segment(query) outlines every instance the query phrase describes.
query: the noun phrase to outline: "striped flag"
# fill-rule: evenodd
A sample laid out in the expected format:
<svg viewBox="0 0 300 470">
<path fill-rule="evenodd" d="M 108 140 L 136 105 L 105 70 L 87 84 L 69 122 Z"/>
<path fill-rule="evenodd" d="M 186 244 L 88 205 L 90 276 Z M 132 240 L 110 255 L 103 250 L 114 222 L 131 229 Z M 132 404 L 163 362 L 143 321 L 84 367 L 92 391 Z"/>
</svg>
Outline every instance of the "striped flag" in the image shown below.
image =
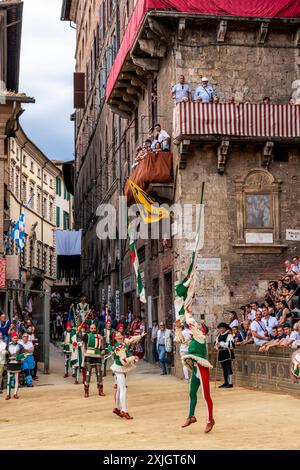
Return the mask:
<svg viewBox="0 0 300 470">
<path fill-rule="evenodd" d="M 146 303 L 146 300 L 145 289 L 141 275 L 141 272 L 139 266 L 139 262 L 137 253 L 135 245 L 134 231 L 134 227 L 131 223 L 128 228 L 129 242 L 129 249 L 130 255 L 134 268 L 136 277 L 137 291 L 137 295 L 142 303 Z"/>
<path fill-rule="evenodd" d="M 20 216 L 19 220 L 15 223 L 13 228 L 10 234 L 10 238 L 17 244 L 18 249 L 18 253 L 22 253 L 25 243 L 25 213 L 23 212 Z"/>
</svg>

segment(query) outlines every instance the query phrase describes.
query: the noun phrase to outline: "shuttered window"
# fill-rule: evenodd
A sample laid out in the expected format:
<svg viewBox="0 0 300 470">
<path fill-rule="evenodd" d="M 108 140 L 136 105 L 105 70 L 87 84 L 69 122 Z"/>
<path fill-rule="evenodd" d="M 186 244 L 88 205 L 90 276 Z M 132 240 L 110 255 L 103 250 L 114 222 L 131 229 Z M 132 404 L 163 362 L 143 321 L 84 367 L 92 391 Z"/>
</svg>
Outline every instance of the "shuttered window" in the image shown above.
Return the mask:
<svg viewBox="0 0 300 470">
<path fill-rule="evenodd" d="M 57 206 L 56 209 L 56 226 L 59 227 L 60 227 L 60 207 Z"/>
<path fill-rule="evenodd" d="M 80 72 L 75 72 L 74 75 L 74 108 L 77 109 L 84 109 L 85 107 L 85 74 Z"/>
</svg>

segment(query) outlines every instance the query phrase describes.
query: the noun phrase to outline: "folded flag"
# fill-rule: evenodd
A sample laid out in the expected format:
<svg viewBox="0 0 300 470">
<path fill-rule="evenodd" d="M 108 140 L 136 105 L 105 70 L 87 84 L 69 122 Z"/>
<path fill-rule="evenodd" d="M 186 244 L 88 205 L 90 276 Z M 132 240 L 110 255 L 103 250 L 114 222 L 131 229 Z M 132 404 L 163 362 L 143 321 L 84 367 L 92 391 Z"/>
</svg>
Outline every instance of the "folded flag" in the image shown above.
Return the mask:
<svg viewBox="0 0 300 470">
<path fill-rule="evenodd" d="M 160 221 L 161 219 L 170 217 L 170 213 L 168 210 L 161 206 L 135 183 L 129 179 L 129 184 L 136 203 L 139 208 L 140 214 L 145 224 L 154 223 Z"/>
</svg>

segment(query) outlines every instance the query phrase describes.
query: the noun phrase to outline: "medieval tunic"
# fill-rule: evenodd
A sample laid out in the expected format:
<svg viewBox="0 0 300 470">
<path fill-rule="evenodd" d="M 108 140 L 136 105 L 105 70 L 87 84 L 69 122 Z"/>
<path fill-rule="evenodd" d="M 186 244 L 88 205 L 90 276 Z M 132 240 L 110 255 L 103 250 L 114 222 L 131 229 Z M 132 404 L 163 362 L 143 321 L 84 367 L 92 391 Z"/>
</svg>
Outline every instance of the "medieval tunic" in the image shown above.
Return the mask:
<svg viewBox="0 0 300 470">
<path fill-rule="evenodd" d="M 112 347 L 108 347 L 109 351 L 113 352 L 114 363 L 111 367 L 111 369 L 115 375 L 117 388 L 115 394 L 115 409 L 120 410 L 125 413 L 127 413 L 126 395 L 126 373 L 135 368 L 136 367 L 135 363 L 139 360 L 131 354 L 130 350 L 132 346 L 137 343 L 142 339 L 142 335 L 137 335 L 125 339 L 121 342 L 117 343 Z"/>
<path fill-rule="evenodd" d="M 189 328 L 191 334 L 191 338 L 188 345 L 188 352 L 182 356 L 182 361 L 192 372 L 190 384 L 190 405 L 188 418 L 194 417 L 197 403 L 197 394 L 200 384 L 202 393 L 207 406 L 208 416 L 208 421 L 209 423 L 213 422 L 213 404 L 210 394 L 209 369 L 213 367 L 210 363 L 207 358 L 206 338 L 202 326 L 196 322 L 189 312 L 185 311 L 184 318 Z M 182 332 L 181 327 L 176 327 L 176 341 L 185 344 L 187 341 Z"/>
<path fill-rule="evenodd" d="M 84 355 L 84 367 L 86 372 L 84 384 L 87 388 L 89 386 L 93 368 L 96 370 L 97 384 L 99 390 L 103 388 L 102 381 L 102 370 L 101 370 L 103 355 L 101 354 L 105 351 L 103 343 L 103 336 L 89 332 L 83 336 L 83 341 L 86 347 Z"/>
<path fill-rule="evenodd" d="M 224 385 L 232 385 L 232 364 L 231 360 L 235 358 L 233 349 L 234 347 L 234 343 L 233 338 L 229 330 L 222 334 L 219 334 L 216 340 L 216 344 L 220 343 L 219 344 L 218 349 L 218 360 L 221 364 L 223 370 L 224 380 Z"/>
<path fill-rule="evenodd" d="M 8 347 L 8 361 L 6 367 L 8 372 L 20 372 L 21 370 L 22 364 L 22 360 L 25 359 L 24 349 L 23 346 L 18 343 L 16 344 L 10 343 Z"/>
</svg>

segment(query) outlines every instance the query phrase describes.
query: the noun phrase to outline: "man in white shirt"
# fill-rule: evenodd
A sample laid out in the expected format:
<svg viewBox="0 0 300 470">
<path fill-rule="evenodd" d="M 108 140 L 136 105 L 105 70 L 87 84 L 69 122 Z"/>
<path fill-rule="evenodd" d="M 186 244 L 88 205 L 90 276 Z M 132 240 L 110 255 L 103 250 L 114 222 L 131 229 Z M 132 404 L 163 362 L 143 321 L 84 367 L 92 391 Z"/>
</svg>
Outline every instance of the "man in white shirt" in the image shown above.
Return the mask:
<svg viewBox="0 0 300 470">
<path fill-rule="evenodd" d="M 179 83 L 173 86 L 172 89 L 172 96 L 173 98 L 176 102 L 176 104 L 183 101 L 190 101 L 191 93 L 191 89 L 189 85 L 185 82 L 185 78 L 182 74 L 179 78 Z"/>
<path fill-rule="evenodd" d="M 158 122 L 155 126 L 155 130 L 157 133 L 157 140 L 161 145 L 162 150 L 165 151 L 170 151 L 170 135 L 163 129 L 162 129 L 160 124 Z"/>
<path fill-rule="evenodd" d="M 270 336 L 272 332 L 272 328 L 278 325 L 278 322 L 276 318 L 275 317 L 271 317 L 270 315 L 267 307 L 263 307 L 262 312 L 262 322 L 265 326 Z"/>
<path fill-rule="evenodd" d="M 251 330 L 253 339 L 255 344 L 261 346 L 265 344 L 268 340 L 268 332 L 265 325 L 263 324 L 262 319 L 262 314 L 260 310 L 257 310 L 255 319 L 251 324 Z"/>
</svg>

